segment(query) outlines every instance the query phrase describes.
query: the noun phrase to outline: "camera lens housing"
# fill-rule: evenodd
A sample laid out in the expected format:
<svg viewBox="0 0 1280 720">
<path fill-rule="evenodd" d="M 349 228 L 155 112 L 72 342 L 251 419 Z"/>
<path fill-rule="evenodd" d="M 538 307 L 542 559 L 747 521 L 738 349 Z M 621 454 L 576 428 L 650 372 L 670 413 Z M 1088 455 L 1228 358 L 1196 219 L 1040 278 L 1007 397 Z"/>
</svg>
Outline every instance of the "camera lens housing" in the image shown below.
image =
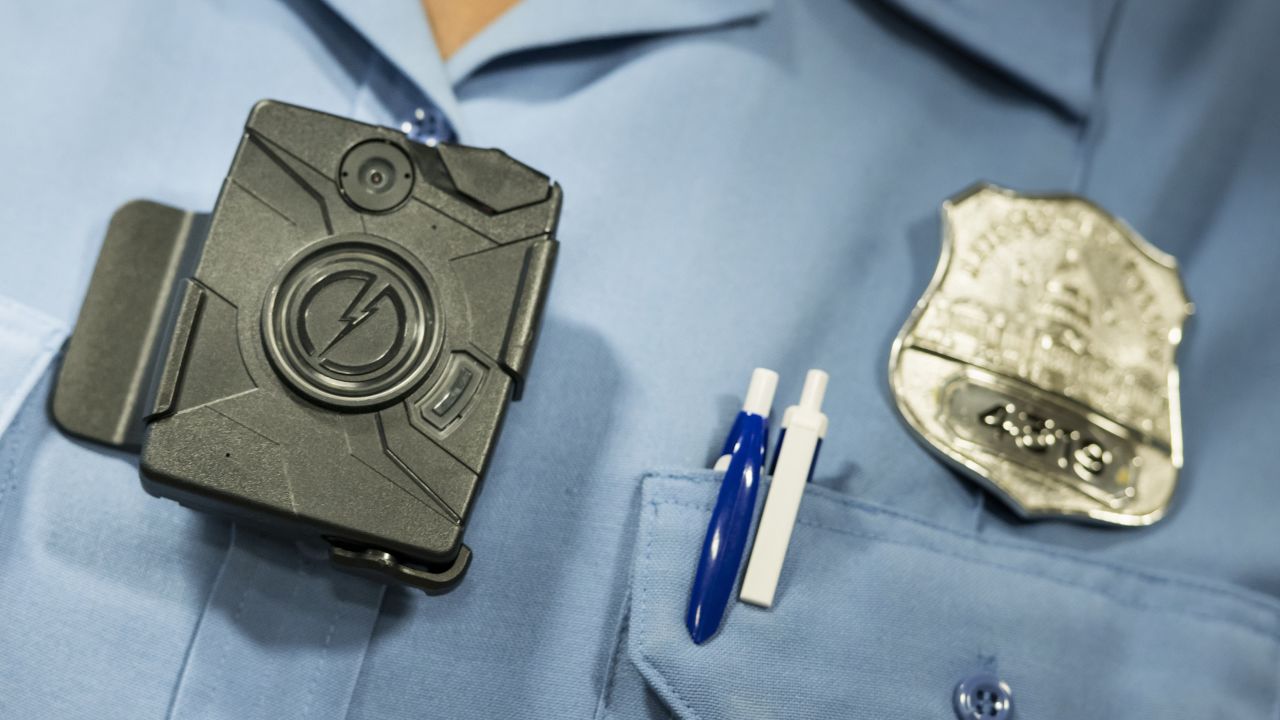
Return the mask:
<svg viewBox="0 0 1280 720">
<path fill-rule="evenodd" d="M 344 156 L 340 166 L 339 185 L 343 195 L 352 206 L 364 212 L 381 213 L 390 211 L 400 206 L 411 194 L 415 177 L 414 166 L 406 152 L 393 142 L 378 139 L 364 141 L 352 147 Z"/>
</svg>

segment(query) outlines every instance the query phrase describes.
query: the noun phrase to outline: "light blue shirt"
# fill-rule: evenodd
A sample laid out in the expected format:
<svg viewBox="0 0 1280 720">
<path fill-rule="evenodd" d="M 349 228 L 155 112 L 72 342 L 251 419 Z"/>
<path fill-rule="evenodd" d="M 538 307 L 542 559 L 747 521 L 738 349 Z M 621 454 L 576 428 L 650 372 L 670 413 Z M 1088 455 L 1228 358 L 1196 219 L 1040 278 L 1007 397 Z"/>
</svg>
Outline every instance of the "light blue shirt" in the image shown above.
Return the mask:
<svg viewBox="0 0 1280 720">
<path fill-rule="evenodd" d="M 0 152 L 0 570 L 0 718 L 560 718 L 951 717 L 952 689 L 973 672 L 992 671 L 1011 686 L 1020 718 L 1269 718 L 1280 714 L 1280 488 L 1271 451 L 1280 421 L 1280 349 L 1275 278 L 1280 267 L 1280 66 L 1274 53 L 1277 2 L 929 0 L 524 0 L 442 63 L 417 0 L 121 0 L 102 4 L 52 0 L 7 6 L 0 24 L 0 83 L 5 97 Z M 563 184 L 560 261 L 524 400 L 513 405 L 466 534 L 476 559 L 461 587 L 437 598 L 340 574 L 315 549 L 252 533 L 143 493 L 134 458 L 65 438 L 45 411 L 58 345 L 74 321 L 109 215 L 137 196 L 204 211 L 212 207 L 251 104 L 265 96 L 380 124 L 399 125 L 427 95 L 449 115 L 467 144 L 500 147 Z M 1179 259 L 1197 314 L 1180 356 L 1187 463 L 1170 516 L 1150 529 L 1120 530 L 1056 522 L 1024 522 L 933 459 L 899 421 L 885 378 L 889 344 L 926 284 L 939 254 L 939 203 L 980 178 L 1022 190 L 1084 193 Z M 716 486 L 709 464 L 753 366 L 781 371 L 780 404 L 795 396 L 809 366 L 830 370 L 829 432 L 771 611 L 734 604 L 718 638 L 694 647 L 683 628 L 684 605 Z"/>
</svg>

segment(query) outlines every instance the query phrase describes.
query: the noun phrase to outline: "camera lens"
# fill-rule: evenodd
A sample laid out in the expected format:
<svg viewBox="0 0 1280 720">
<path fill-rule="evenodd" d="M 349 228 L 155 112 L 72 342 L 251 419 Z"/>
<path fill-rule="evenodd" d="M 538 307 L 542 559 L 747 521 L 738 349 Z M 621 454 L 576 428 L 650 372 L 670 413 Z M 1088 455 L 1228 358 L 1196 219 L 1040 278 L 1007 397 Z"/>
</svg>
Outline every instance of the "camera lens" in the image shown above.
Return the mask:
<svg viewBox="0 0 1280 720">
<path fill-rule="evenodd" d="M 352 147 L 343 158 L 340 168 L 339 184 L 344 196 L 350 204 L 362 211 L 379 213 L 391 210 L 402 204 L 412 191 L 414 179 L 414 168 L 406 152 L 393 142 L 377 139 L 362 142 Z"/>
<path fill-rule="evenodd" d="M 392 188 L 395 182 L 393 166 L 386 159 L 374 157 L 363 163 L 358 173 L 360 183 L 371 193 L 380 194 Z"/>
</svg>

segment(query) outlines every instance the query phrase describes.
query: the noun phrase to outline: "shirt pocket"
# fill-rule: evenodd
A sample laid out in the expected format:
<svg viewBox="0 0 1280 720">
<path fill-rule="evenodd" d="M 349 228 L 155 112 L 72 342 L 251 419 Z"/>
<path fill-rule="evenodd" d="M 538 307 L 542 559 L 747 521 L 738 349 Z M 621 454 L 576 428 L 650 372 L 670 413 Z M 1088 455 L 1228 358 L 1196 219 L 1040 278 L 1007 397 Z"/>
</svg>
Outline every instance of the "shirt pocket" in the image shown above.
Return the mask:
<svg viewBox="0 0 1280 720">
<path fill-rule="evenodd" d="M 1042 545 L 986 540 L 811 486 L 806 492 L 773 609 L 733 603 L 718 634 L 700 647 L 692 643 L 683 624 L 690 584 L 718 484 L 712 472 L 652 474 L 644 478 L 627 612 L 601 708 L 603 717 L 642 717 L 669 712 L 681 718 L 951 718 L 955 686 L 978 673 L 991 673 L 1009 685 L 1019 718 L 1276 718 L 1280 607 L 1273 599 L 1240 589 L 1096 562 Z"/>
</svg>

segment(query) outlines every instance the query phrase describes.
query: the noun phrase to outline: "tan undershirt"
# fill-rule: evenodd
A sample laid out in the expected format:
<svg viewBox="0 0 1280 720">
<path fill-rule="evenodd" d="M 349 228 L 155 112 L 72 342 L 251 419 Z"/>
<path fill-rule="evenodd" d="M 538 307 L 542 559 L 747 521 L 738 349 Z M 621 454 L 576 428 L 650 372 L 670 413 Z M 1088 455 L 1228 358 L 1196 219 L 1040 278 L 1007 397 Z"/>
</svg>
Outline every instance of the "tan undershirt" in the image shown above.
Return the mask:
<svg viewBox="0 0 1280 720">
<path fill-rule="evenodd" d="M 443 59 L 448 59 L 468 41 L 493 21 L 517 3 L 519 0 L 420 0 L 427 15 L 437 47 Z"/>
</svg>

